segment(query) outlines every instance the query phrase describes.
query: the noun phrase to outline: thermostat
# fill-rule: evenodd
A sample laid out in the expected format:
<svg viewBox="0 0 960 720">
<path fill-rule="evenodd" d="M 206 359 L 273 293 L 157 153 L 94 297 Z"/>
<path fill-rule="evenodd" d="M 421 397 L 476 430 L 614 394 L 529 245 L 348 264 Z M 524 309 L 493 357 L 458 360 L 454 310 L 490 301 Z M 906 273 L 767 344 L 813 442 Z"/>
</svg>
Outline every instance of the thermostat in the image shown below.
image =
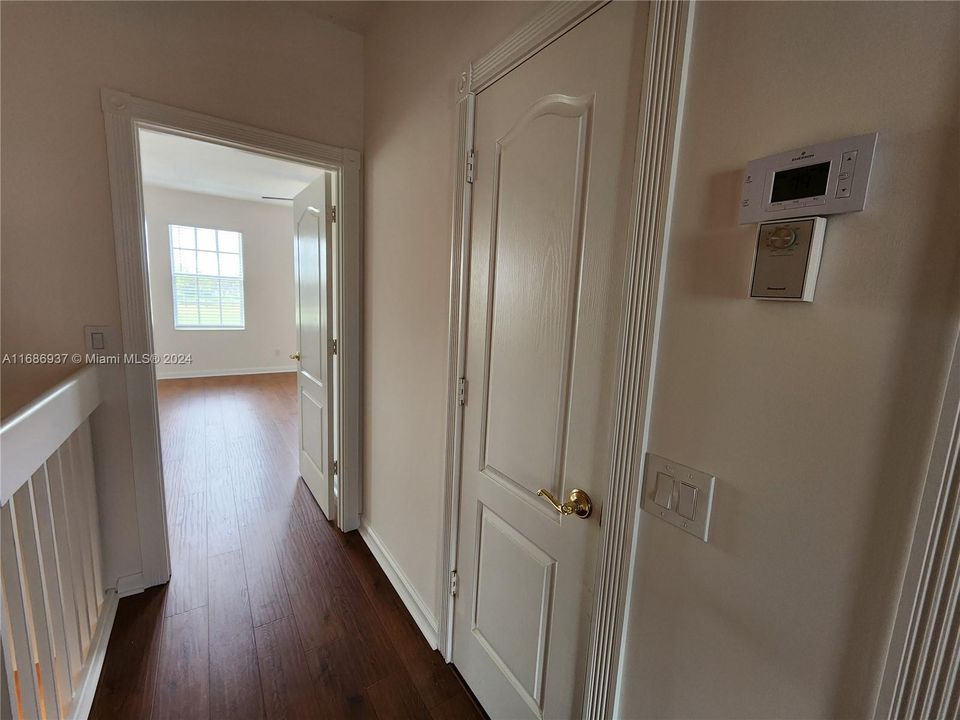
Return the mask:
<svg viewBox="0 0 960 720">
<path fill-rule="evenodd" d="M 814 217 L 763 223 L 759 225 L 750 296 L 758 299 L 813 302 L 821 257 L 827 218 Z"/>
<path fill-rule="evenodd" d="M 860 211 L 864 207 L 868 183 L 878 133 L 873 133 L 792 150 L 752 161 L 747 166 L 743 181 L 739 215 L 739 224 L 758 223 L 801 216 L 826 215 Z"/>
</svg>

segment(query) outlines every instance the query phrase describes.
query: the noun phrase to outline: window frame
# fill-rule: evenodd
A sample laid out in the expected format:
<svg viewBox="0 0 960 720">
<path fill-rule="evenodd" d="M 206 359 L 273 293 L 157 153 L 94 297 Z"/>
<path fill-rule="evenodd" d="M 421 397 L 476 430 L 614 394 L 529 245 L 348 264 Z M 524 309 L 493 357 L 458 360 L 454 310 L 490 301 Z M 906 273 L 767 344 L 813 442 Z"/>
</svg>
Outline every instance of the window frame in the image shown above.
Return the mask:
<svg viewBox="0 0 960 720">
<path fill-rule="evenodd" d="M 170 270 L 172 313 L 172 323 L 175 331 L 244 331 L 246 327 L 246 295 L 243 244 L 244 235 L 243 231 L 219 227 L 208 227 L 172 222 L 167 224 L 167 239 Z M 177 281 L 178 276 L 197 278 L 198 284 L 201 277 L 218 280 L 218 292 L 220 288 L 219 281 L 223 279 L 238 279 L 240 284 L 241 325 L 223 325 L 222 292 L 219 293 L 221 323 L 216 325 L 183 325 L 178 322 Z M 175 249 L 185 249 L 174 247 L 174 228 L 191 228 L 194 234 L 194 253 L 198 253 L 197 242 L 197 230 L 207 230 L 216 233 L 217 249 L 213 252 L 217 255 L 219 271 L 219 233 L 235 233 L 238 237 L 238 253 L 226 252 L 222 254 L 237 254 L 239 261 L 239 277 L 194 273 L 176 272 Z M 198 322 L 199 320 L 199 302 L 198 304 Z"/>
</svg>

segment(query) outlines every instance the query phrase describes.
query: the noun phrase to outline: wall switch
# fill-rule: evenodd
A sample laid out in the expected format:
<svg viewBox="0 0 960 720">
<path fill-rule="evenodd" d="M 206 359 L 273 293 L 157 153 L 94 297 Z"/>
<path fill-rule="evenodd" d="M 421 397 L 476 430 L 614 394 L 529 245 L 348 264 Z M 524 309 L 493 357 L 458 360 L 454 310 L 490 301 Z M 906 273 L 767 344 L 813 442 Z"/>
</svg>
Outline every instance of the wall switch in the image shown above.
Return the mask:
<svg viewBox="0 0 960 720">
<path fill-rule="evenodd" d="M 674 477 L 668 474 L 658 472 L 656 476 L 656 489 L 654 499 L 657 505 L 668 510 L 673 509 L 673 497 L 676 483 Z"/>
<path fill-rule="evenodd" d="M 118 345 L 115 337 L 112 328 L 108 326 L 84 326 L 85 344 L 85 349 L 88 354 L 103 355 L 113 352 L 118 352 Z"/>
<path fill-rule="evenodd" d="M 699 491 L 696 487 L 685 482 L 681 481 L 679 487 L 677 507 L 677 513 L 682 517 L 689 520 L 694 520 L 696 516 L 696 508 Z"/>
<path fill-rule="evenodd" d="M 656 455 L 649 453 L 645 457 L 644 484 L 641 500 L 641 506 L 643 510 L 707 542 L 716 478 L 709 474 Z"/>
</svg>

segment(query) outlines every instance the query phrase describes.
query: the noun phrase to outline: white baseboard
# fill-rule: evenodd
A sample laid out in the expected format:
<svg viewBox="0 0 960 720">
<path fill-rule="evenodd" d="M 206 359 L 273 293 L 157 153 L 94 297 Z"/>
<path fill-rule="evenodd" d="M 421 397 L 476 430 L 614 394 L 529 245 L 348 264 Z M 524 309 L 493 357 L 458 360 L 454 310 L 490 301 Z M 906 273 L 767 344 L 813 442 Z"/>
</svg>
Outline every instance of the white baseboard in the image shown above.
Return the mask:
<svg viewBox="0 0 960 720">
<path fill-rule="evenodd" d="M 145 581 L 142 573 L 136 573 L 127 576 L 123 576 L 117 579 L 116 586 L 116 595 L 120 598 L 138 594 L 144 591 L 146 587 Z"/>
<path fill-rule="evenodd" d="M 358 531 L 371 552 L 382 568 L 432 649 L 437 649 L 439 622 L 433 615 L 376 533 L 362 520 Z"/>
<path fill-rule="evenodd" d="M 216 370 L 187 370 L 168 372 L 161 372 L 158 367 L 157 376 L 157 380 L 170 379 L 183 379 L 205 377 L 214 377 L 282 373 L 296 373 L 296 366 L 284 365 L 286 366 Z"/>
<path fill-rule="evenodd" d="M 89 715 L 96 692 L 117 610 L 118 594 L 114 591 L 108 589 L 105 593 L 103 603 L 94 636 L 91 640 L 89 656 L 76 693 L 74 703 L 69 717 L 86 719 Z"/>
</svg>

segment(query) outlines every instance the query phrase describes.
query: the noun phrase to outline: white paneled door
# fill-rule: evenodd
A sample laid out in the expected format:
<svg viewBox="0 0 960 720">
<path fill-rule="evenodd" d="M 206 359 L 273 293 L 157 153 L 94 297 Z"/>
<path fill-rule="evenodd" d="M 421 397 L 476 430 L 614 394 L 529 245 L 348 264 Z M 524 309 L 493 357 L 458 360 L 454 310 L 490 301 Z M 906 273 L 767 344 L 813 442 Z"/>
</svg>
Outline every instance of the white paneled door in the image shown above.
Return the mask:
<svg viewBox="0 0 960 720">
<path fill-rule="evenodd" d="M 609 470 L 621 299 L 636 132 L 647 6 L 612 2 L 479 94 L 476 101 L 475 152 L 466 371 L 469 388 L 464 420 L 453 661 L 492 718 L 572 718 L 580 715 L 599 538 Z M 593 501 L 588 517 L 569 511 L 585 509 L 583 495 L 570 497 L 576 488 Z"/>
<path fill-rule="evenodd" d="M 332 520 L 336 508 L 332 467 L 334 442 L 333 321 L 332 243 L 333 239 L 332 178 L 328 172 L 319 177 L 295 197 L 294 206 L 298 342 L 298 390 L 300 421 L 299 448 L 300 473 L 327 518 Z"/>
</svg>

